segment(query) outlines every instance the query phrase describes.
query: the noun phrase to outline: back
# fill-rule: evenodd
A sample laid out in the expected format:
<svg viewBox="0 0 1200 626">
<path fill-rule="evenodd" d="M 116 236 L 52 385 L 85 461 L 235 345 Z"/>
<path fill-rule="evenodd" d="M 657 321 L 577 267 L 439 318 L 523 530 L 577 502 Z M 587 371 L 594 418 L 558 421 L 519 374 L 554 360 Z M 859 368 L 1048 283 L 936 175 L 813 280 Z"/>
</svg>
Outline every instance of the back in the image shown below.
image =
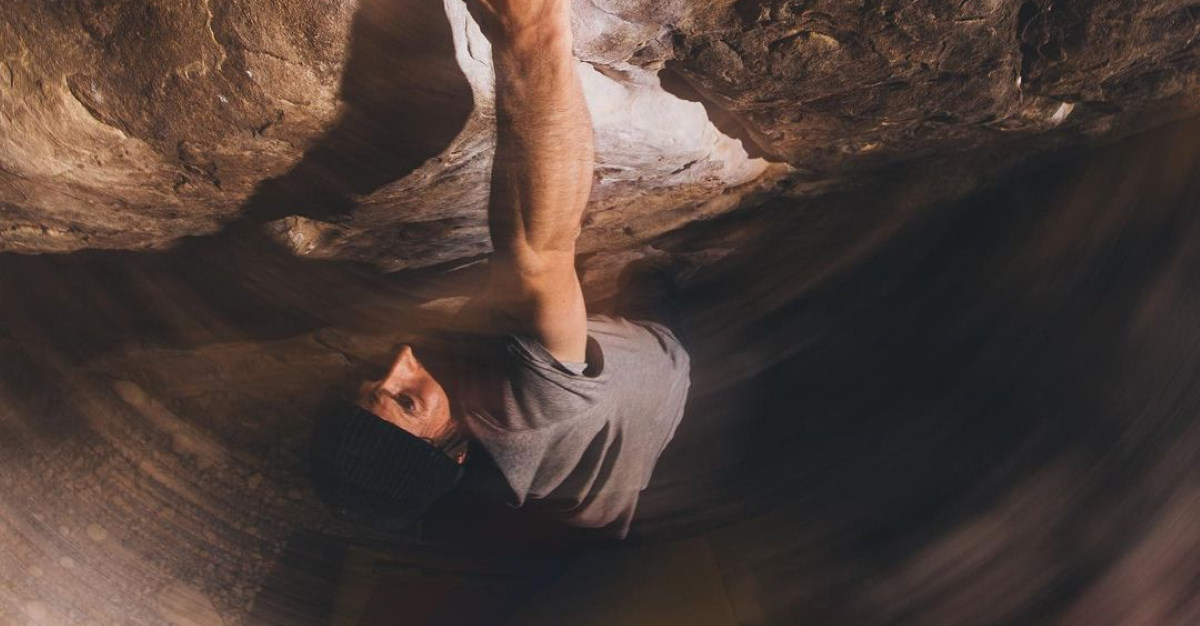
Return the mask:
<svg viewBox="0 0 1200 626">
<path fill-rule="evenodd" d="M 489 338 L 480 358 L 459 374 L 454 401 L 467 428 L 492 459 L 502 476 L 500 496 L 512 506 L 536 506 L 577 527 L 602 528 L 620 538 L 627 534 L 640 492 L 647 486 L 658 457 L 671 439 L 682 416 L 690 383 L 689 357 L 672 332 L 660 324 L 592 315 L 588 320 L 588 368 L 578 375 L 554 359 L 538 341 L 518 334 Z"/>
</svg>

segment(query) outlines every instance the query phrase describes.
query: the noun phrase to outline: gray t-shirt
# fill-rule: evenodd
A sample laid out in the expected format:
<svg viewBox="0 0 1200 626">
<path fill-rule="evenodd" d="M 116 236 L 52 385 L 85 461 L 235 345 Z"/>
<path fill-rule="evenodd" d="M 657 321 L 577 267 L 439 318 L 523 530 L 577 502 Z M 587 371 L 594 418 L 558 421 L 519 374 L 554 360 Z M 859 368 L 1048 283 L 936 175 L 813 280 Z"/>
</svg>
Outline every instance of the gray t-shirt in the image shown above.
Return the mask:
<svg viewBox="0 0 1200 626">
<path fill-rule="evenodd" d="M 536 339 L 515 334 L 497 339 L 489 365 L 478 368 L 459 392 L 460 414 L 475 439 L 485 449 L 502 476 L 501 495 L 511 506 L 535 505 L 574 526 L 601 529 L 620 538 L 626 536 L 640 493 L 648 484 L 654 467 L 682 417 L 689 386 L 690 359 L 672 332 L 660 324 L 592 315 L 588 321 L 587 367 L 580 375 L 555 359 Z"/>
</svg>

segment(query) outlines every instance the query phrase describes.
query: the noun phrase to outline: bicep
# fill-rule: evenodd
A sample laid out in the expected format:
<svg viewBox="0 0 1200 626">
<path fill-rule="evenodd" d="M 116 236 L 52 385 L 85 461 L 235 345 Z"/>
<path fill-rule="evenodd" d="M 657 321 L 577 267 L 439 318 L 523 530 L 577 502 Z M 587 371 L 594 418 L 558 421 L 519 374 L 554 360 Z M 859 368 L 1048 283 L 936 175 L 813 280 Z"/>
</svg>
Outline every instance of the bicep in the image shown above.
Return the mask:
<svg viewBox="0 0 1200 626">
<path fill-rule="evenodd" d="M 585 302 L 574 265 L 573 252 L 547 253 L 517 258 L 510 254 L 501 254 L 494 258 L 490 289 L 490 298 L 494 307 L 505 313 L 519 326 L 519 330 L 539 340 L 552 356 L 561 361 L 581 362 L 586 360 L 587 331 L 587 315 Z"/>
</svg>

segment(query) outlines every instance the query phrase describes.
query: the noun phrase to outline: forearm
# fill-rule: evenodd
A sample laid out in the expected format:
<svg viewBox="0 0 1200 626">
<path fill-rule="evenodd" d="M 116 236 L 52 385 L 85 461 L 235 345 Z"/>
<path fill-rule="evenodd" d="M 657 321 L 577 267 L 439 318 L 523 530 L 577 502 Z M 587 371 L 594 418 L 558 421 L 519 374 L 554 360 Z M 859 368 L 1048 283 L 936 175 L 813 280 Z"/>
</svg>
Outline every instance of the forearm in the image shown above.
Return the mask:
<svg viewBox="0 0 1200 626">
<path fill-rule="evenodd" d="M 571 33 L 565 19 L 560 24 L 529 30 L 494 44 L 496 85 L 497 146 L 493 170 L 489 222 L 496 254 L 519 271 L 542 271 L 572 262 L 582 217 L 592 186 L 594 164 L 593 129 L 571 51 Z"/>
</svg>

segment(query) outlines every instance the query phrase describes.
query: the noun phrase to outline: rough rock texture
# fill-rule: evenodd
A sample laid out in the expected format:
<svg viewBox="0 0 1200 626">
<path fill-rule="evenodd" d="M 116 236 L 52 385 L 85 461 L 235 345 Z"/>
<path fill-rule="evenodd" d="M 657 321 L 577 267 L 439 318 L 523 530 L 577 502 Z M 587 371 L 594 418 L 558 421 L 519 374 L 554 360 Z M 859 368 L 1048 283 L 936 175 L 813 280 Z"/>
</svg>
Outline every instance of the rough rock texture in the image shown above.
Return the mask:
<svg viewBox="0 0 1200 626">
<path fill-rule="evenodd" d="M 125 1 L 17 2 L 0 20 L 0 251 L 47 252 L 79 249 L 162 247 L 184 236 L 211 233 L 238 216 L 273 224 L 279 239 L 301 254 L 370 260 L 391 270 L 473 258 L 489 249 L 482 223 L 491 140 L 491 82 L 488 47 L 459 0 L 436 3 L 247 0 Z M 629 249 L 688 222 L 760 203 L 769 195 L 798 186 L 810 198 L 834 182 L 859 180 L 873 167 L 934 154 L 970 152 L 980 172 L 1068 143 L 1094 140 L 1198 109 L 1197 7 L 1179 0 L 1070 2 L 865 2 L 592 0 L 576 2 L 577 52 L 598 131 L 600 159 L 595 199 L 581 246 L 586 252 Z"/>
<path fill-rule="evenodd" d="M 831 173 L 938 152 L 989 149 L 1007 132 L 1035 135 L 1061 125 L 1078 130 L 1095 129 L 1098 120 L 1119 111 L 1134 115 L 1146 102 L 1197 96 L 1197 7 L 1188 2 L 1012 2 L 998 1 L 834 2 L 774 1 L 729 3 L 727 11 L 689 15 L 674 38 L 673 59 L 667 66 L 728 117 L 761 152 L 782 158 L 796 166 Z"/>
</svg>

